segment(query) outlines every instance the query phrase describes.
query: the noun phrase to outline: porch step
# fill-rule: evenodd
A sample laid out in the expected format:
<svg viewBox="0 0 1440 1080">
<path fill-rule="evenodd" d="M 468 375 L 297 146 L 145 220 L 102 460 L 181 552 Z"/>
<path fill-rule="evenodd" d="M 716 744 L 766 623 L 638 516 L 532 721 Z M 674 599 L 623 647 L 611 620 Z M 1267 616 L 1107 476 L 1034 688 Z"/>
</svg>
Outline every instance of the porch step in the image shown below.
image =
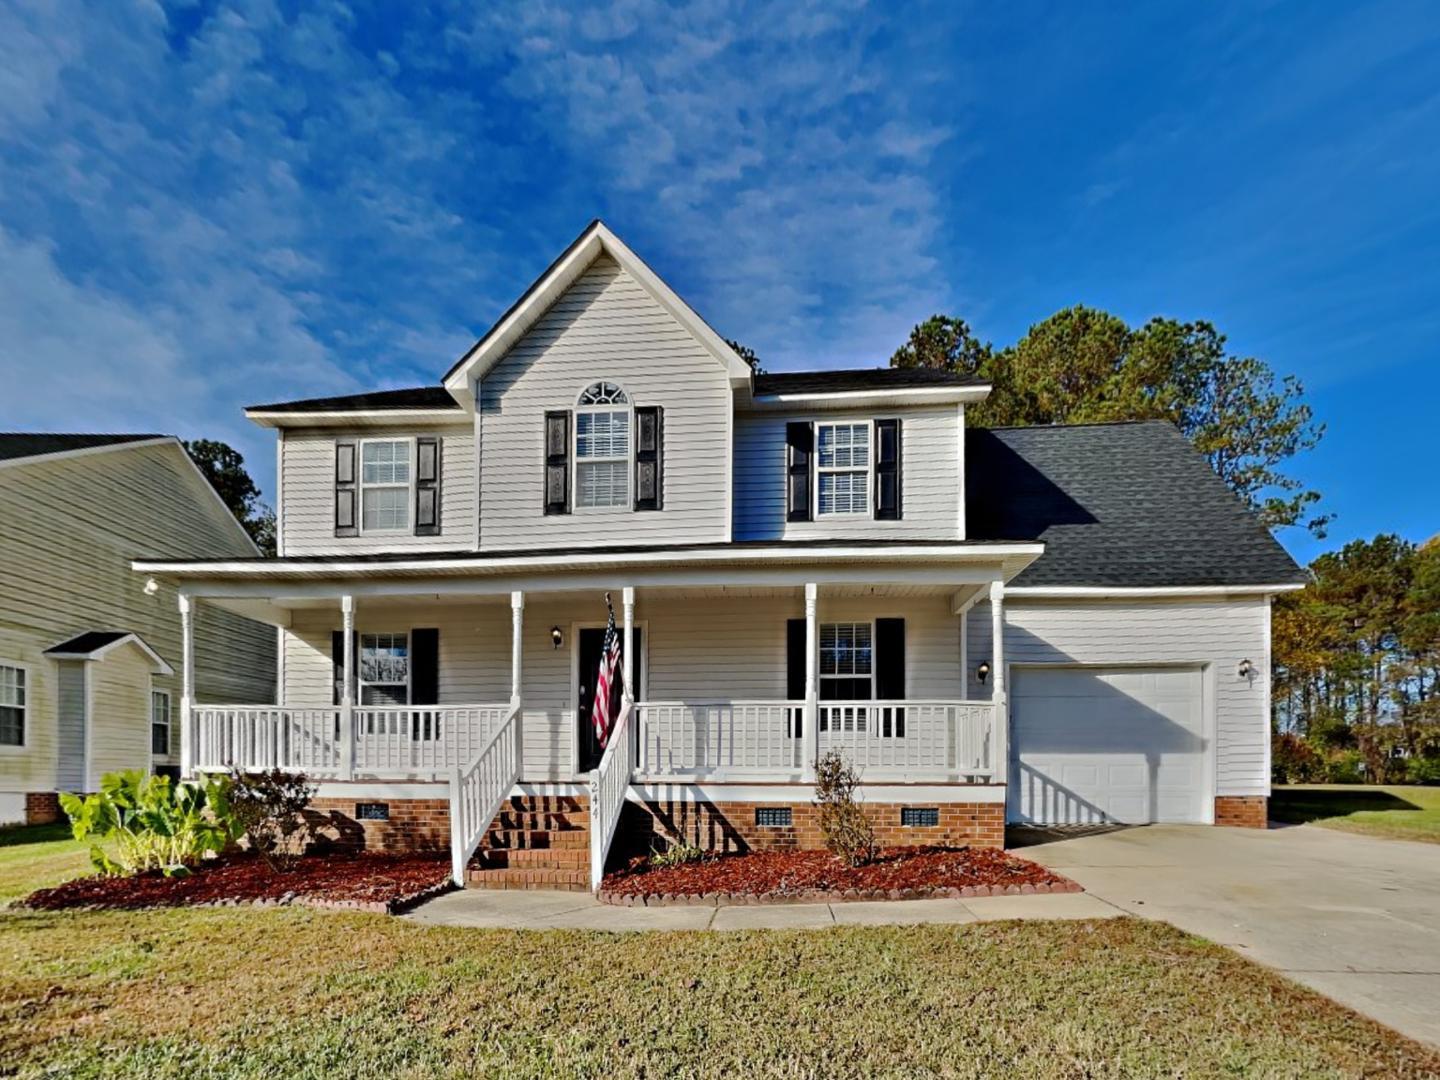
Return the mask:
<svg viewBox="0 0 1440 1080">
<path fill-rule="evenodd" d="M 507 800 L 491 823 L 467 870 L 466 887 L 504 889 L 549 889 L 589 891 L 589 813 L 586 801 L 570 796 L 516 796 Z"/>
<path fill-rule="evenodd" d="M 502 809 L 492 823 L 492 829 L 507 831 L 542 832 L 584 831 L 588 830 L 589 816 L 587 811 L 554 811 L 536 812 Z"/>
<path fill-rule="evenodd" d="M 589 830 L 582 828 L 556 829 L 504 829 L 492 827 L 482 841 L 482 848 L 487 849 L 516 850 L 546 850 L 576 848 L 589 849 Z"/>
<path fill-rule="evenodd" d="M 517 848 L 513 849 L 483 848 L 477 850 L 476 859 L 485 869 L 522 868 L 547 869 L 565 869 L 586 868 L 589 864 L 589 848 L 566 847 L 549 849 L 543 848 Z"/>
<path fill-rule="evenodd" d="M 467 887 L 476 888 L 519 890 L 526 889 L 589 892 L 589 869 L 526 868 L 522 869 L 477 869 L 472 866 L 467 875 Z"/>
</svg>

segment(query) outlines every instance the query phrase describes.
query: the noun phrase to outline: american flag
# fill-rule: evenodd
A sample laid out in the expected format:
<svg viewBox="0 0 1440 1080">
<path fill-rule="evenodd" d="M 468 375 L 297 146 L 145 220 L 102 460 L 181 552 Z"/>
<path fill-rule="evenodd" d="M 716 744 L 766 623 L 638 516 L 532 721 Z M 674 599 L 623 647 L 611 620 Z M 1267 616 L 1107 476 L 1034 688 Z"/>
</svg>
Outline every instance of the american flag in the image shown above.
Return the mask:
<svg viewBox="0 0 1440 1080">
<path fill-rule="evenodd" d="M 607 592 L 606 597 L 608 617 L 597 677 L 592 714 L 592 722 L 597 741 L 603 749 L 606 745 L 613 720 L 612 709 L 613 688 L 617 685 L 617 672 L 621 656 L 621 639 L 616 627 L 614 611 Z"/>
</svg>

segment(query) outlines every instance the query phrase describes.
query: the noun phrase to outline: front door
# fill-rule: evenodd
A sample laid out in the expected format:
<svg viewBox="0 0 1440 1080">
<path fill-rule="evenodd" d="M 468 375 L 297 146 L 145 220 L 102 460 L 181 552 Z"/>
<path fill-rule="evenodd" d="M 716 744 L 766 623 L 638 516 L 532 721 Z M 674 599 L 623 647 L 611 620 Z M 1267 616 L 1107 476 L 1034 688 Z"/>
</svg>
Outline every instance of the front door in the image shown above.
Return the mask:
<svg viewBox="0 0 1440 1080">
<path fill-rule="evenodd" d="M 604 753 L 595 734 L 592 719 L 594 699 L 605 632 L 604 628 L 584 628 L 579 631 L 577 704 L 578 772 L 587 773 L 597 767 Z M 640 660 L 644 656 L 641 628 L 635 627 L 632 631 L 636 653 L 635 676 L 637 687 L 636 700 L 640 699 L 644 683 Z M 621 632 L 621 665 L 613 684 L 612 717 L 618 712 L 621 692 L 624 640 Z"/>
</svg>

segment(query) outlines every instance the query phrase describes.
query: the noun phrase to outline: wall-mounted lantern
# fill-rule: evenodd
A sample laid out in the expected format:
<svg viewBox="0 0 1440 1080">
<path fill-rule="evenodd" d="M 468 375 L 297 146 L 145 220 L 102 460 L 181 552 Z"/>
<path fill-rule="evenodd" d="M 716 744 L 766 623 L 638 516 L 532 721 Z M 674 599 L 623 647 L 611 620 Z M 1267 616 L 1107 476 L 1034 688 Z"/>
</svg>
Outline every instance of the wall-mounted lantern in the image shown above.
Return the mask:
<svg viewBox="0 0 1440 1080">
<path fill-rule="evenodd" d="M 564 636 L 560 627 L 557 625 L 551 627 L 550 633 L 553 647 L 556 651 L 562 648 L 564 641 Z"/>
<path fill-rule="evenodd" d="M 1250 659 L 1246 658 L 1240 661 L 1238 668 L 1238 676 L 1242 679 L 1250 679 L 1254 673 L 1254 668 Z"/>
<path fill-rule="evenodd" d="M 978 666 L 976 670 L 976 675 L 979 682 L 983 685 L 986 681 L 991 671 L 991 667 L 988 661 L 982 661 Z"/>
</svg>

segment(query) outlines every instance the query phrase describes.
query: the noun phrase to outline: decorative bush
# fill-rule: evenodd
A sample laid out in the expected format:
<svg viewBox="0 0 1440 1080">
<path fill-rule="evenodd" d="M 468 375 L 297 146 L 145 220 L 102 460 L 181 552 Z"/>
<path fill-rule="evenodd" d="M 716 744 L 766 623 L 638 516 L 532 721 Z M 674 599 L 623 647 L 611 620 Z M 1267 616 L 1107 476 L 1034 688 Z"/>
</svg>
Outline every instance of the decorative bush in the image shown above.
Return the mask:
<svg viewBox="0 0 1440 1080">
<path fill-rule="evenodd" d="M 208 777 L 197 783 L 172 784 L 170 777 L 131 770 L 102 776 L 100 791 L 85 797 L 63 792 L 59 797 L 77 840 L 91 842 L 90 857 L 96 869 L 109 877 L 159 869 L 168 877 L 186 873 L 205 856 L 220 853 L 237 835 L 227 796 L 230 781 L 224 777 Z"/>
<path fill-rule="evenodd" d="M 663 851 L 652 848 L 649 858 L 650 865 L 654 867 L 670 867 L 698 861 L 704 858 L 706 853 L 704 849 L 682 837 L 671 837 Z"/>
<path fill-rule="evenodd" d="M 1440 756 L 1433 757 L 1418 757 L 1410 759 L 1407 763 L 1407 775 L 1410 782 L 1418 784 L 1426 784 L 1431 785 L 1440 784 Z"/>
<path fill-rule="evenodd" d="M 1303 739 L 1292 733 L 1275 735 L 1272 739 L 1272 780 L 1276 783 L 1288 784 L 1313 782 L 1325 778 L 1326 764 L 1321 754 Z"/>
<path fill-rule="evenodd" d="M 869 864 L 875 859 L 878 849 L 871 822 L 854 795 L 859 782 L 859 776 L 840 753 L 832 751 L 817 761 L 816 772 L 815 800 L 819 808 L 820 827 L 828 849 L 852 867 Z"/>
<path fill-rule="evenodd" d="M 306 828 L 303 815 L 315 794 L 315 788 L 303 773 L 291 773 L 276 769 L 265 772 L 247 773 L 234 769 L 230 775 L 229 803 L 238 834 L 243 835 L 251 849 L 259 854 L 274 870 L 289 869 L 303 851 L 303 845 L 297 841 L 297 835 Z"/>
</svg>

